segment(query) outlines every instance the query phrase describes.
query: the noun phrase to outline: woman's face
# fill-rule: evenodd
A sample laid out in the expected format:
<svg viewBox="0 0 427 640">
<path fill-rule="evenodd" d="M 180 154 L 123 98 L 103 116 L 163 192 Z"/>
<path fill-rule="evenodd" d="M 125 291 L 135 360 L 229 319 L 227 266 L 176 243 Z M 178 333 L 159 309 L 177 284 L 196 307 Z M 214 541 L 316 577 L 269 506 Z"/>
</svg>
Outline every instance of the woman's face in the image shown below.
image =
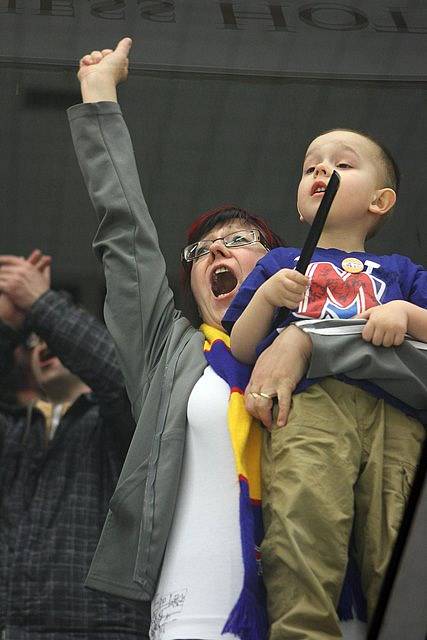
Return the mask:
<svg viewBox="0 0 427 640">
<path fill-rule="evenodd" d="M 210 245 L 209 253 L 197 259 L 193 263 L 191 273 L 191 289 L 199 310 L 200 316 L 205 323 L 222 329 L 221 321 L 242 282 L 252 270 L 259 259 L 267 253 L 264 246 L 259 242 L 241 247 L 231 248 L 226 247 L 221 239 Z M 253 225 L 237 220 L 231 220 L 214 228 L 200 240 L 215 240 L 235 231 L 253 228 Z"/>
</svg>

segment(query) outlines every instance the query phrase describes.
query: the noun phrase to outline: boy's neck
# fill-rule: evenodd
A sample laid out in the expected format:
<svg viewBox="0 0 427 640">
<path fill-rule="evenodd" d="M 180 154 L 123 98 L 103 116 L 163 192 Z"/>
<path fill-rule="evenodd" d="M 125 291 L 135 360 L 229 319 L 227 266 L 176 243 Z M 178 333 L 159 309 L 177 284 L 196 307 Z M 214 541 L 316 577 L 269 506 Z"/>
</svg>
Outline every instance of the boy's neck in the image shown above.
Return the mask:
<svg viewBox="0 0 427 640">
<path fill-rule="evenodd" d="M 365 252 L 365 232 L 358 234 L 352 229 L 350 233 L 348 230 L 324 230 L 321 236 L 317 246 L 324 249 L 335 248 L 347 252 Z"/>
</svg>

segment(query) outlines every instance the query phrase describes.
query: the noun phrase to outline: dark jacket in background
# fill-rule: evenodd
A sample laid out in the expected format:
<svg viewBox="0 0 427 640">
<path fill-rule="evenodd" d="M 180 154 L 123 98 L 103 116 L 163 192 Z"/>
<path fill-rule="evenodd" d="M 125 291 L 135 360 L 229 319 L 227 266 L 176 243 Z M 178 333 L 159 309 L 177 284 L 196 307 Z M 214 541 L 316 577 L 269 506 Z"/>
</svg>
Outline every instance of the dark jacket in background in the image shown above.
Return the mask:
<svg viewBox="0 0 427 640">
<path fill-rule="evenodd" d="M 143 638 L 147 637 L 149 609 L 147 604 L 125 603 L 86 589 L 83 585 L 134 428 L 112 341 L 104 326 L 88 313 L 75 307 L 61 294 L 48 290 L 33 306 L 27 315 L 26 330 L 36 332 L 65 366 L 91 387 L 93 393 L 80 396 L 63 416 L 51 441 L 47 440 L 44 415 L 34 407 L 22 407 L 1 403 L 0 408 L 0 426 L 4 430 L 0 462 L 0 626 L 5 640 L 44 639 Z M 13 349 L 22 337 L 0 322 L 0 370 L 11 366 Z"/>
</svg>

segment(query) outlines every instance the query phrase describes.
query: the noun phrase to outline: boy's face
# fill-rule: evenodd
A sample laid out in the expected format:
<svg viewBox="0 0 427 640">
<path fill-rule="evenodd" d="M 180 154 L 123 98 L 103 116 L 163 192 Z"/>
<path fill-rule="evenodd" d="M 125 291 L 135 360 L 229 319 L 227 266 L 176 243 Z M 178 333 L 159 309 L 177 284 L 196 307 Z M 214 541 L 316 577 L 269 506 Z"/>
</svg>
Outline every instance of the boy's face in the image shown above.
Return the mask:
<svg viewBox="0 0 427 640">
<path fill-rule="evenodd" d="M 338 130 L 319 136 L 309 145 L 304 162 L 302 176 L 298 189 L 297 199 L 298 211 L 303 219 L 311 225 L 333 170 L 339 173 L 341 180 L 340 186 L 327 220 L 327 227 L 349 227 L 365 223 L 371 205 L 375 200 L 377 190 L 384 186 L 381 179 L 381 159 L 375 144 L 368 139 L 356 133 Z"/>
</svg>

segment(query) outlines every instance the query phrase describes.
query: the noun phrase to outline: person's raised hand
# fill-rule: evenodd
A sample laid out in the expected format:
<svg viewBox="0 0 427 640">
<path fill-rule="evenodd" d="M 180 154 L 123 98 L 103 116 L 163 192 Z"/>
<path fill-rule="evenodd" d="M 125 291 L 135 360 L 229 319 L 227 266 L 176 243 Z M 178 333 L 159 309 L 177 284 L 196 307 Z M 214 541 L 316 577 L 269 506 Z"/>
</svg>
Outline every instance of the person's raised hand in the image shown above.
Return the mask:
<svg viewBox="0 0 427 640">
<path fill-rule="evenodd" d="M 269 431 L 273 425 L 272 411 L 274 398 L 277 398 L 278 406 L 277 418 L 275 424 L 278 428 L 286 425 L 292 398 L 292 394 L 308 367 L 312 350 L 312 344 L 310 336 L 293 325 L 291 325 L 280 333 L 272 345 L 263 352 L 256 361 L 250 380 L 245 391 L 245 402 L 247 410 L 256 418 L 262 422 Z"/>
<path fill-rule="evenodd" d="M 1 320 L 16 330 L 19 330 L 23 324 L 25 319 L 25 312 L 17 306 L 14 303 L 8 295 L 0 290 L 0 320 Z M 51 257 L 43 254 L 40 250 L 37 249 L 32 251 L 27 260 L 32 265 L 37 268 L 44 279 L 47 288 L 50 288 L 50 269 Z M 0 268 L 0 276 L 1 274 L 1 266 Z"/>
<path fill-rule="evenodd" d="M 34 249 L 28 257 L 27 260 L 30 264 L 37 268 L 44 280 L 46 287 L 50 289 L 51 283 L 51 265 L 52 259 L 50 255 L 46 255 L 42 253 L 42 251 L 38 249 Z"/>
<path fill-rule="evenodd" d="M 50 271 L 51 257 L 45 255 L 39 250 L 34 250 L 27 259 L 11 255 L 0 255 L 0 317 L 7 323 L 16 328 L 22 325 L 25 314 L 35 301 L 50 288 Z"/>
<path fill-rule="evenodd" d="M 125 81 L 128 75 L 129 53 L 132 45 L 132 41 L 128 36 L 119 41 L 119 42 L 114 50 L 112 49 L 95 50 L 90 53 L 83 56 L 80 61 L 78 74 L 78 78 L 81 84 L 82 97 L 84 102 L 113 101 L 117 101 L 117 97 L 116 88 L 119 83 Z"/>
</svg>

